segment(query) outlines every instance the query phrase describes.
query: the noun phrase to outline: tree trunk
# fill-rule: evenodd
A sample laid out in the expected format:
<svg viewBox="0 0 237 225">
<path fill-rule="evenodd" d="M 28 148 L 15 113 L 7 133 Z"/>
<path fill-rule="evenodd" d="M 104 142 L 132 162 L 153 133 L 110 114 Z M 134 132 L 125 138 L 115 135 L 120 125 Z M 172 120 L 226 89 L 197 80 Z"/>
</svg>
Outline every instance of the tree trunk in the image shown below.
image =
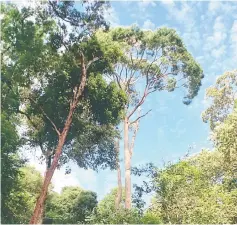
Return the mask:
<svg viewBox="0 0 237 225">
<path fill-rule="evenodd" d="M 35 207 L 34 212 L 30 221 L 30 224 L 35 224 L 39 223 L 40 218 L 42 214 L 45 200 L 47 195 L 48 188 L 52 178 L 55 170 L 58 164 L 59 159 L 62 152 L 62 149 L 66 139 L 67 134 L 71 124 L 71 121 L 66 121 L 68 122 L 67 126 L 65 126 L 63 131 L 59 138 L 58 145 L 56 149 L 55 155 L 51 166 L 47 171 L 44 180 L 43 187 L 42 187 L 40 195 L 38 199 Z M 69 113 L 72 114 L 72 112 Z"/>
<path fill-rule="evenodd" d="M 121 170 L 119 160 L 119 155 L 120 151 L 119 144 L 119 140 L 118 138 L 115 142 L 115 147 L 117 155 L 116 162 L 117 174 L 118 184 L 118 188 L 115 204 L 115 208 L 118 209 L 121 202 L 122 196 L 122 187 L 121 174 Z"/>
<path fill-rule="evenodd" d="M 51 165 L 51 156 L 46 152 L 45 156 L 46 162 L 46 168 L 44 176 L 45 179 L 47 172 Z M 43 205 L 40 212 L 39 217 L 39 224 L 42 224 L 43 222 L 45 212 L 44 203 Z M 45 200 L 47 197 L 47 192 L 46 195 Z"/>
<path fill-rule="evenodd" d="M 128 133 L 129 126 L 129 122 L 127 117 L 125 117 L 124 122 L 124 147 L 125 165 L 125 208 L 127 209 L 131 209 L 131 157 L 129 149 L 129 131 Z"/>
<path fill-rule="evenodd" d="M 84 56 L 82 53 L 81 58 L 81 80 L 80 85 L 75 87 L 74 90 L 74 94 L 73 98 L 70 103 L 70 108 L 64 127 L 62 132 L 59 136 L 58 144 L 56 149 L 55 152 L 53 160 L 51 165 L 46 172 L 43 185 L 41 191 L 39 198 L 37 200 L 35 208 L 32 216 L 30 222 L 30 224 L 36 224 L 40 222 L 40 218 L 42 214 L 45 200 L 47 195 L 48 188 L 56 168 L 57 168 L 60 156 L 61 156 L 62 150 L 63 147 L 66 140 L 67 135 L 71 126 L 73 115 L 79 100 L 85 88 L 86 82 L 86 68 L 84 60 Z"/>
</svg>

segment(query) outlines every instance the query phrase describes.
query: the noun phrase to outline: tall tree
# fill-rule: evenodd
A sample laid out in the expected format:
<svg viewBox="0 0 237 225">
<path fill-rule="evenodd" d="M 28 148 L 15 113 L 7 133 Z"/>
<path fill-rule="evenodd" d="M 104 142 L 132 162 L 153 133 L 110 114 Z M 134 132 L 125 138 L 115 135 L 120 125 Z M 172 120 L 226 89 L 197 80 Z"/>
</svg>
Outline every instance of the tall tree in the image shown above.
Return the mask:
<svg viewBox="0 0 237 225">
<path fill-rule="evenodd" d="M 236 95 L 237 87 L 237 70 L 232 70 L 234 71 L 229 71 L 218 77 L 214 85 L 210 87 L 206 90 L 206 97 L 210 102 L 209 107 L 204 111 L 202 115 L 204 122 L 209 122 L 212 133 L 211 137 L 214 143 L 215 148 L 221 152 L 224 156 L 224 163 L 226 167 L 229 171 L 233 181 L 236 179 L 237 173 L 236 155 L 237 151 L 236 143 L 237 137 L 237 120 L 236 116 L 237 104 L 237 93 Z"/>
<path fill-rule="evenodd" d="M 189 104 L 192 98 L 196 96 L 201 85 L 201 80 L 203 77 L 203 71 L 187 50 L 181 39 L 173 29 L 161 28 L 155 31 L 145 31 L 141 30 L 137 27 L 132 27 L 128 28 L 116 28 L 105 34 L 97 34 L 98 37 L 103 36 L 107 41 L 112 40 L 122 47 L 125 56 L 114 66 L 113 80 L 117 82 L 118 86 L 128 95 L 128 101 L 125 107 L 124 126 L 124 144 L 125 166 L 125 179 L 126 201 L 126 209 L 131 208 L 131 162 L 135 139 L 138 128 L 138 124 L 140 119 L 148 114 L 150 110 L 143 114 L 140 111 L 141 107 L 145 102 L 148 96 L 154 92 L 163 90 L 172 91 L 178 88 L 186 88 L 187 93 L 184 99 L 184 104 Z M 133 135 L 129 135 L 129 130 L 132 130 Z M 130 141 L 129 136 L 133 136 Z"/>
<path fill-rule="evenodd" d="M 121 170 L 119 158 L 120 154 L 120 152 L 119 139 L 116 139 L 115 142 L 115 149 L 117 154 L 116 155 L 116 162 L 117 178 L 118 184 L 117 195 L 115 201 L 115 205 L 116 209 L 119 209 L 120 204 L 122 200 L 122 183 Z"/>
<path fill-rule="evenodd" d="M 234 71 L 229 71 L 218 77 L 215 84 L 207 89 L 206 92 L 206 99 L 210 102 L 210 106 L 202 113 L 202 117 L 204 122 L 210 122 L 210 127 L 212 130 L 218 125 L 223 122 L 228 115 L 233 111 L 236 99 L 237 99 L 236 90 L 237 92 L 237 70 L 232 70 Z"/>
<path fill-rule="evenodd" d="M 226 167 L 229 171 L 233 181 L 237 184 L 237 100 L 235 100 L 235 104 L 234 111 L 230 114 L 227 117 L 224 121 L 224 122 L 214 129 L 212 137 L 215 146 L 217 150 L 218 150 L 225 156 L 224 161 L 224 163 Z"/>
<path fill-rule="evenodd" d="M 236 157 L 237 149 L 236 145 L 237 135 L 236 131 L 237 121 L 236 117 L 237 97 L 237 70 L 232 70 L 234 71 L 229 71 L 218 77 L 214 85 L 210 87 L 206 90 L 206 97 L 210 102 L 209 107 L 204 111 L 202 115 L 204 122 L 209 122 L 212 133 L 211 137 L 217 150 L 221 151 L 225 157 L 225 164 L 231 173 L 235 178 L 237 170 Z"/>
<path fill-rule="evenodd" d="M 41 147 L 47 161 L 47 169 L 41 193 L 36 205 L 35 210 L 30 222 L 37 223 L 41 215 L 49 184 L 56 168 L 60 165 L 60 160 L 64 161 L 63 152 L 67 153 L 65 157 L 72 158 L 85 167 L 93 166 L 92 158 L 95 162 L 95 168 L 99 165 L 105 166 L 107 162 L 116 161 L 110 159 L 115 155 L 111 138 L 114 133 L 110 124 L 118 123 L 125 100 L 125 95 L 118 89 L 114 83 L 107 84 L 103 79 L 101 74 L 112 69 L 111 65 L 121 54 L 118 47 L 100 44 L 93 33 L 100 27 L 107 29 L 103 16 L 104 2 L 81 2 L 81 11 L 76 10 L 72 2 L 63 2 L 59 4 L 49 1 L 49 4 L 40 5 L 35 12 L 29 8 L 23 8 L 20 12 L 15 6 L 5 5 L 3 24 L 4 62 L 7 68 L 6 74 L 19 80 L 22 107 L 20 113 L 27 117 L 31 140 Z M 89 156 L 85 163 L 80 156 Z M 86 147 L 86 152 L 77 149 L 78 147 Z"/>
</svg>

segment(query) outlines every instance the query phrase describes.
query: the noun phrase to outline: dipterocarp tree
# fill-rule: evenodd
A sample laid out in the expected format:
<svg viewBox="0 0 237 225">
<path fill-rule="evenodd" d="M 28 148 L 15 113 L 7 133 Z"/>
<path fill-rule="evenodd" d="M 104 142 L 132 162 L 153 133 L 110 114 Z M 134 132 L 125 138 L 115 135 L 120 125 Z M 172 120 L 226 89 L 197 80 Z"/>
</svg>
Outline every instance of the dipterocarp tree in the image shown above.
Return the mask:
<svg viewBox="0 0 237 225">
<path fill-rule="evenodd" d="M 237 167 L 236 160 L 237 146 L 236 142 L 237 138 L 237 79 L 237 70 L 232 70 L 234 71 L 229 71 L 218 77 L 215 84 L 206 90 L 206 99 L 211 100 L 209 107 L 204 111 L 202 115 L 204 122 L 209 122 L 212 133 L 211 138 L 214 143 L 215 148 L 223 153 L 225 160 L 225 164 L 229 171 L 231 176 L 236 180 Z"/>
<path fill-rule="evenodd" d="M 134 26 L 128 28 L 117 28 L 113 29 L 108 33 L 97 32 L 98 39 L 102 36 L 107 40 L 111 40 L 115 43 L 119 44 L 124 53 L 119 62 L 115 63 L 112 75 L 112 79 L 117 82 L 119 88 L 125 92 L 128 98 L 128 101 L 125 107 L 124 126 L 124 144 L 125 166 L 125 184 L 126 202 L 125 204 L 127 209 L 131 208 L 131 162 L 136 135 L 140 119 L 147 115 L 150 112 L 141 113 L 141 107 L 146 101 L 149 95 L 157 91 L 173 91 L 177 88 L 183 88 L 187 90 L 183 102 L 188 105 L 195 96 L 196 96 L 201 85 L 201 80 L 203 77 L 203 72 L 199 65 L 187 50 L 181 39 L 173 29 L 165 28 L 161 28 L 154 31 L 144 31 Z"/>
<path fill-rule="evenodd" d="M 75 160 L 79 166 L 86 168 L 90 167 L 94 168 L 112 166 L 115 161 L 114 138 L 116 134 L 113 127 L 119 122 L 126 99 L 126 95 L 118 89 L 115 82 L 107 83 L 103 78 L 102 74 L 112 72 L 112 64 L 118 60 L 122 53 L 117 45 L 111 43 L 100 42 L 94 34 L 98 28 L 107 29 L 107 25 L 103 17 L 104 2 L 100 1 L 89 2 L 85 1 L 79 3 L 81 12 L 75 9 L 73 2 L 63 2 L 59 4 L 50 1 L 37 6 L 35 10 L 24 8 L 20 10 L 16 7 L 8 4 L 4 5 L 2 25 L 3 54 L 2 61 L 6 68 L 3 75 L 5 79 L 9 77 L 18 82 L 18 90 L 20 94 L 21 107 L 17 111 L 27 119 L 27 131 L 25 136 L 29 139 L 29 143 L 40 147 L 45 158 L 47 167 L 41 193 L 37 201 L 30 223 L 38 223 L 42 214 L 49 184 L 56 168 L 69 159 Z"/>
</svg>

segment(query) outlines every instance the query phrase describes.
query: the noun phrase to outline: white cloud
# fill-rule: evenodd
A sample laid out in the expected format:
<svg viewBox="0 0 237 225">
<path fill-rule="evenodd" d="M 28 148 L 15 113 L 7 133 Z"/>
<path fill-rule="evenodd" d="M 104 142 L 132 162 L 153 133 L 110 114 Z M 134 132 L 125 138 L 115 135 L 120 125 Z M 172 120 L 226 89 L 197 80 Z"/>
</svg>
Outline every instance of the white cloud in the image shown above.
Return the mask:
<svg viewBox="0 0 237 225">
<path fill-rule="evenodd" d="M 214 1 L 210 1 L 208 7 L 208 15 L 211 16 L 217 15 L 217 14 L 221 12 L 223 14 L 228 14 L 234 12 L 236 9 L 236 5 L 234 5 L 234 4 L 230 2 Z"/>
<path fill-rule="evenodd" d="M 223 4 L 219 1 L 210 1 L 208 7 L 208 11 L 212 13 L 214 13 L 221 8 L 221 4 Z"/>
<path fill-rule="evenodd" d="M 193 30 L 192 32 L 188 32 L 183 34 L 183 37 L 187 46 L 190 46 L 196 50 L 200 48 L 201 40 L 201 36 L 197 29 Z"/>
<path fill-rule="evenodd" d="M 194 16 L 195 18 L 195 12 L 192 7 L 193 2 L 173 2 L 173 1 L 168 3 L 167 1 L 162 1 L 162 3 L 169 13 L 168 16 L 171 20 L 174 20 L 180 23 L 185 26 L 186 30 L 190 30 L 194 27 L 195 23 Z"/>
<path fill-rule="evenodd" d="M 215 48 L 211 51 L 211 55 L 216 58 L 221 58 L 221 56 L 225 55 L 226 51 L 226 46 L 224 45 L 221 46 L 217 48 Z"/>
<path fill-rule="evenodd" d="M 152 6 L 152 7 L 156 6 L 156 5 L 155 1 L 149 0 L 142 0 L 138 2 L 138 5 L 141 11 L 145 11 L 148 6 Z"/>
<path fill-rule="evenodd" d="M 160 2 L 165 5 L 170 6 L 174 4 L 174 1 L 172 0 L 161 0 Z"/>
<path fill-rule="evenodd" d="M 213 50 L 215 48 L 219 48 L 220 44 L 224 42 L 227 37 L 226 31 L 226 27 L 221 16 L 218 16 L 215 20 L 213 26 L 213 34 L 208 36 L 204 35 L 204 39 L 206 39 L 206 43 L 204 47 L 205 50 L 209 52 Z M 222 46 L 222 50 L 224 49 Z M 216 52 L 215 50 L 214 52 Z"/>
<path fill-rule="evenodd" d="M 225 25 L 223 21 L 223 18 L 220 16 L 218 16 L 215 20 L 214 26 L 213 29 L 219 31 L 220 30 L 224 30 L 225 29 Z"/>
<path fill-rule="evenodd" d="M 155 28 L 155 24 L 152 22 L 151 21 L 151 20 L 147 19 L 144 23 L 142 27 L 145 29 L 152 30 L 156 29 Z"/>
<path fill-rule="evenodd" d="M 72 173 L 65 175 L 65 173 L 64 169 L 59 169 L 61 170 L 56 170 L 53 177 L 52 182 L 54 187 L 54 191 L 60 193 L 63 187 L 68 186 L 79 186 L 83 188 L 78 179 L 76 178 L 74 173 Z"/>
<path fill-rule="evenodd" d="M 230 36 L 230 40 L 231 46 L 233 52 L 234 58 L 233 60 L 236 61 L 237 59 L 237 20 L 235 20 L 232 25 Z"/>
</svg>

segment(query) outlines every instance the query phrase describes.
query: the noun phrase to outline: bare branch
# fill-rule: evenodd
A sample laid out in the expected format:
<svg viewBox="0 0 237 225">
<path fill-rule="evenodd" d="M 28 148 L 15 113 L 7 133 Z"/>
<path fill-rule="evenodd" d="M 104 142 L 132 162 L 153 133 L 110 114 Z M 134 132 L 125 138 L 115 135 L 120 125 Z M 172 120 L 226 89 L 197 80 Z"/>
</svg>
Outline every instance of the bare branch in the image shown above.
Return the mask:
<svg viewBox="0 0 237 225">
<path fill-rule="evenodd" d="M 148 75 L 153 63 L 157 60 L 156 59 L 158 51 L 156 50 L 155 56 L 154 59 L 150 64 L 147 71 L 146 76 L 146 81 L 148 85 Z"/>
<path fill-rule="evenodd" d="M 137 78 L 132 81 L 130 81 L 130 85 L 132 85 L 136 83 L 140 78 L 141 80 L 141 77 L 139 75 Z"/>
<path fill-rule="evenodd" d="M 139 121 L 137 121 L 135 125 L 134 132 L 132 138 L 131 143 L 129 147 L 130 157 L 132 157 L 134 146 L 135 141 L 136 137 L 139 127 Z"/>
<path fill-rule="evenodd" d="M 133 124 L 140 120 L 141 118 L 146 116 L 148 113 L 152 111 L 152 109 L 150 109 L 150 110 L 146 112 L 146 113 L 142 115 L 137 117 L 137 119 L 136 119 L 129 124 Z"/>
<path fill-rule="evenodd" d="M 87 72 L 85 62 L 85 58 L 83 53 L 82 52 L 80 57 L 81 69 L 81 80 L 77 87 L 76 88 L 74 96 L 74 99 L 72 107 L 74 107 L 75 108 L 78 101 L 81 96 L 83 91 L 84 91 L 84 89 L 86 82 L 86 76 Z"/>
<path fill-rule="evenodd" d="M 138 104 L 137 104 L 131 112 L 128 117 L 128 119 L 135 113 L 139 106 L 141 106 L 144 102 L 147 95 L 147 86 L 144 91 L 144 93 L 141 99 Z"/>
<path fill-rule="evenodd" d="M 131 81 L 134 76 L 136 72 L 135 67 L 133 71 L 131 68 L 131 71 L 130 78 L 129 78 L 127 83 L 128 85 L 128 86 L 133 84 L 137 82 L 135 82 L 131 83 Z M 132 65 L 134 66 L 135 65 L 139 65 L 141 62 L 143 58 L 144 54 L 145 51 L 142 52 L 144 53 L 142 53 L 140 58 L 138 62 L 134 64 L 133 62 L 132 55 L 131 57 Z M 137 55 L 136 60 L 138 60 L 138 49 L 137 51 Z M 139 79 L 138 77 L 137 80 Z"/>
<path fill-rule="evenodd" d="M 151 91 L 149 91 L 147 95 L 148 95 L 158 90 L 159 89 L 155 89 Z"/>
<path fill-rule="evenodd" d="M 175 87 L 176 88 L 184 87 L 186 83 L 187 85 L 188 81 L 185 82 L 179 86 Z"/>
<path fill-rule="evenodd" d="M 95 57 L 95 58 L 91 60 L 87 63 L 86 70 L 88 70 L 88 69 L 92 63 L 99 60 L 100 58 L 99 57 Z"/>
<path fill-rule="evenodd" d="M 122 65 L 120 72 L 120 74 L 116 73 L 114 73 L 114 76 L 116 80 L 118 85 L 119 85 L 120 89 L 122 89 L 121 83 L 120 83 L 123 69 L 124 68 Z"/>
</svg>

